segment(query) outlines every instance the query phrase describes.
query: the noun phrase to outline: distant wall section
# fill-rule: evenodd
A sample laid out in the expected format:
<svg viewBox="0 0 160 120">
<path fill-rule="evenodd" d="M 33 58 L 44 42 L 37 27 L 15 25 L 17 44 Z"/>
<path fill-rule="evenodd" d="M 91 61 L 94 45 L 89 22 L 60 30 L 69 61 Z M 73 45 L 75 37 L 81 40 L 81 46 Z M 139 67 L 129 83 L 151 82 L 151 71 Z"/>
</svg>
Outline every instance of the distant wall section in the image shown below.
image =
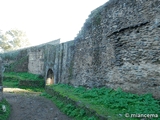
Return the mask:
<svg viewBox="0 0 160 120">
<path fill-rule="evenodd" d="M 69 84 L 71 79 L 72 79 L 73 76 L 72 72 L 73 74 L 73 63 L 74 47 L 74 41 L 70 41 L 68 42 L 55 45 L 47 45 L 45 51 L 45 64 L 46 80 L 47 78 L 47 72 L 49 69 L 53 70 L 54 74 L 54 84 L 59 83 L 64 83 Z"/>
<path fill-rule="evenodd" d="M 0 56 L 1 56 L 3 60 L 3 64 L 5 68 L 5 72 L 11 72 L 9 71 L 20 72 L 27 72 L 28 70 L 28 54 L 26 49 L 21 49 L 23 50 L 18 50 L 9 52 L 2 54 L 0 54 Z"/>
<path fill-rule="evenodd" d="M 29 60 L 28 65 L 28 72 L 35 74 L 45 75 L 44 74 L 44 58 L 45 46 L 40 46 L 42 47 L 33 47 L 27 50 L 28 52 L 28 60 L 29 58 L 28 62 Z"/>
</svg>

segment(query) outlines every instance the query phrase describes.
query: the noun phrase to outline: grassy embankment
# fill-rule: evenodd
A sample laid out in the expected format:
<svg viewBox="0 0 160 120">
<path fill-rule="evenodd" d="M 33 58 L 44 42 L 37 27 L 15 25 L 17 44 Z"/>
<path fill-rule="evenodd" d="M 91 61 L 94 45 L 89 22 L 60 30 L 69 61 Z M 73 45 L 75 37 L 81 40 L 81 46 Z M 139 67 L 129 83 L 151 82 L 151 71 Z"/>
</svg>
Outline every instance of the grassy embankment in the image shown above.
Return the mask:
<svg viewBox="0 0 160 120">
<path fill-rule="evenodd" d="M 52 90 L 59 92 L 60 95 L 65 96 L 75 101 L 79 102 L 81 107 L 85 106 L 93 111 L 95 111 L 98 115 L 102 116 L 106 116 L 108 120 L 133 120 L 140 119 L 139 115 L 138 114 L 154 114 L 155 118 L 153 117 L 149 119 L 154 120 L 160 120 L 160 101 L 154 99 L 151 94 L 140 95 L 129 93 L 124 92 L 120 89 L 115 90 L 106 88 L 105 87 L 101 88 L 85 89 L 87 88 L 81 87 L 77 87 L 77 88 L 67 85 L 61 84 L 57 84 L 59 85 L 54 85 L 50 86 Z M 81 119 L 83 116 L 85 120 L 85 111 L 81 109 L 82 110 L 77 110 L 77 108 L 72 104 L 66 104 L 57 100 L 59 99 L 55 97 L 57 96 L 52 96 L 47 94 L 43 94 L 44 96 L 48 97 L 54 101 L 56 101 L 56 104 L 68 115 L 76 118 L 77 119 Z M 137 117 L 138 118 L 125 117 L 126 113 L 130 114 L 129 115 L 133 114 L 137 114 Z M 96 120 L 96 115 L 89 119 Z"/>
<path fill-rule="evenodd" d="M 29 73 L 21 72 L 23 73 L 9 72 L 8 73 L 4 73 L 4 77 L 3 84 L 4 87 L 19 88 L 28 89 L 26 90 L 36 91 L 34 92 L 39 91 L 44 91 L 44 86 L 43 88 L 44 84 L 44 80 L 41 76 Z M 21 85 L 20 82 L 22 81 L 30 81 L 30 84 L 27 83 L 25 87 L 25 85 Z M 33 81 L 38 81 L 40 84 L 36 86 L 32 86 L 32 82 L 35 82 Z"/>
</svg>

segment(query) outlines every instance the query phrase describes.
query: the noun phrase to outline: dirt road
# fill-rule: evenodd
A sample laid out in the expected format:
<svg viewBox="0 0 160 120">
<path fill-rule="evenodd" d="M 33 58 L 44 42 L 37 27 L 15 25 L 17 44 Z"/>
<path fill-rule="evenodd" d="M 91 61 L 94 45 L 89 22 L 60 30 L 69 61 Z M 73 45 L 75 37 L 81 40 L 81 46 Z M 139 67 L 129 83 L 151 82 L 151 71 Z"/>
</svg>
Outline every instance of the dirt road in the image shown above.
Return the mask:
<svg viewBox="0 0 160 120">
<path fill-rule="evenodd" d="M 9 120 L 70 120 L 72 119 L 60 112 L 60 111 L 51 101 L 38 95 L 37 93 L 33 93 L 25 92 L 25 91 L 22 93 L 12 92 L 14 93 L 9 93 L 10 90 L 8 91 L 4 89 L 4 96 L 11 105 L 11 114 Z"/>
</svg>

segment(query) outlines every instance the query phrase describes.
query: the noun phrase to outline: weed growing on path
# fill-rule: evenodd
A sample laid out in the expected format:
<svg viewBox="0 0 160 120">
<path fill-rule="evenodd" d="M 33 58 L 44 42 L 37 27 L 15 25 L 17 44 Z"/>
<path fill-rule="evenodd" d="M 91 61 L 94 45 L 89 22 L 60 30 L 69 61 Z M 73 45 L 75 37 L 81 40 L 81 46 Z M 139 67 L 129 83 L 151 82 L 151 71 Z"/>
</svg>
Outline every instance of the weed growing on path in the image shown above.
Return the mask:
<svg viewBox="0 0 160 120">
<path fill-rule="evenodd" d="M 7 120 L 10 114 L 10 106 L 8 102 L 4 99 L 0 102 L 0 120 Z"/>
</svg>

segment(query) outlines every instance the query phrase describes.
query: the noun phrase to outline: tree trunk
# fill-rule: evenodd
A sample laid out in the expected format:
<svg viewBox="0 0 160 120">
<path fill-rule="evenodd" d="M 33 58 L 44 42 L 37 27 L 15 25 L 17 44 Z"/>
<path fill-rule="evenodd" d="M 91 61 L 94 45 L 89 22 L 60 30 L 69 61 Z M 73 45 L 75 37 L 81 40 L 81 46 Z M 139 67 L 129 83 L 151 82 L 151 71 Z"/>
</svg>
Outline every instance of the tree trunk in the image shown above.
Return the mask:
<svg viewBox="0 0 160 120">
<path fill-rule="evenodd" d="M 3 69 L 2 64 L 2 59 L 0 57 L 0 102 L 3 98 L 3 83 L 2 85 L 3 79 L 3 71 L 2 67 Z"/>
</svg>

